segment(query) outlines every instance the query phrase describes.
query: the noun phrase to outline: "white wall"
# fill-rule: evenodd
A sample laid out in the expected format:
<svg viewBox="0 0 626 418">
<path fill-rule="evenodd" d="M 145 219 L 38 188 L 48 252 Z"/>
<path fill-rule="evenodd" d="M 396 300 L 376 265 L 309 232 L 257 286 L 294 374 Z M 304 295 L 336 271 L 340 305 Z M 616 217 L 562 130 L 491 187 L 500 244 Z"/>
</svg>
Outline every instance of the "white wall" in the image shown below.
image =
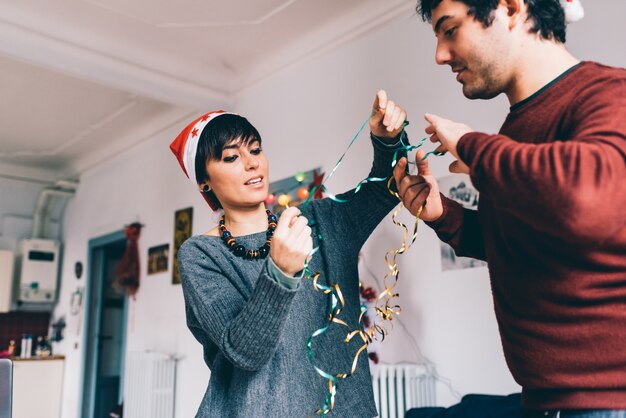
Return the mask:
<svg viewBox="0 0 626 418">
<path fill-rule="evenodd" d="M 385 87 L 391 96 L 408 109 L 411 122 L 408 131 L 414 141 L 422 137 L 425 125 L 421 115 L 427 111 L 463 121 L 480 130 L 497 131 L 509 106 L 502 97 L 488 102 L 470 102 L 464 98 L 449 69 L 433 65 L 434 39 L 429 27 L 414 16 L 405 16 L 369 35 L 291 69 L 247 90 L 237 98 L 235 110 L 248 117 L 260 129 L 271 164 L 271 180 L 321 165 L 329 171 L 368 114 L 376 89 Z M 193 416 L 206 386 L 208 372 L 203 364 L 201 350 L 186 328 L 181 288 L 171 284 L 171 272 L 146 277 L 147 248 L 172 241 L 174 210 L 194 206 L 193 234 L 208 230 L 215 220 L 198 194 L 183 176 L 168 148 L 169 143 L 183 126 L 163 132 L 112 160 L 84 173 L 77 194 L 68 207 L 65 222 L 65 253 L 61 300 L 54 315 L 67 317 L 66 339 L 55 349 L 67 356 L 64 393 L 63 417 L 78 417 L 82 364 L 82 325 L 79 318 L 69 315 L 69 297 L 76 287 L 84 285 L 73 278 L 73 266 L 76 261 L 86 262 L 88 240 L 120 229 L 126 224 L 137 220 L 146 225 L 141 235 L 142 281 L 136 302 L 129 304 L 128 350 L 150 349 L 175 352 L 183 356 L 178 375 L 177 418 Z M 434 362 L 440 375 L 448 379 L 458 393 L 508 393 L 518 390 L 504 364 L 494 316 L 486 268 L 441 274 L 437 239 L 429 229 L 421 224 L 418 240 L 409 253 L 401 257 L 399 290 L 403 309 L 402 320 L 425 356 Z M 580 57 L 595 59 L 614 65 L 626 66 L 621 45 L 626 37 L 619 20 L 624 14 L 624 3 L 619 0 L 586 3 L 588 17 L 571 31 L 571 47 Z M 329 186 L 332 191 L 344 191 L 366 175 L 372 157 L 365 136 L 351 152 Z M 384 272 L 383 254 L 398 244 L 401 234 L 387 218 L 365 247 L 364 256 L 369 266 L 380 275 Z M 379 350 L 383 361 L 418 360 L 406 332 L 398 325 Z M 458 398 L 442 383 L 438 392 L 440 404 L 452 404 Z M 433 158 L 433 167 L 437 175 L 446 175 L 449 158 Z"/>
<path fill-rule="evenodd" d="M 35 206 L 40 187 L 34 186 L 30 183 L 20 181 L 18 182 L 10 180 L 0 180 L 0 199 L 7 195 L 7 201 L 13 201 L 8 196 L 16 196 L 21 207 L 5 209 L 3 206 L 3 213 L 0 214 L 0 249 L 13 251 L 17 251 L 17 244 L 19 240 L 30 237 L 32 229 L 32 211 Z"/>
<path fill-rule="evenodd" d="M 22 251 L 18 244 L 24 239 L 32 238 L 33 224 L 33 216 L 41 191 L 52 184 L 38 177 L 49 173 L 45 171 L 31 174 L 38 174 L 33 176 L 12 175 L 7 173 L 7 168 L 0 165 L 0 250 L 11 251 L 13 256 L 10 260 L 14 272 L 18 270 L 15 264 L 15 258 Z M 46 238 L 56 238 L 60 231 L 59 218 L 55 217 L 46 224 Z M 6 288 L 13 294 L 18 291 L 19 285 L 12 277 L 10 282 L 5 284 Z M 4 309 L 15 309 L 16 305 L 11 296 L 2 295 L 7 300 L 8 306 Z M 60 210 L 53 212 L 57 216 Z"/>
<path fill-rule="evenodd" d="M 40 192 L 45 188 L 46 184 L 36 180 L 6 177 L 4 178 L 0 176 L 0 249 L 16 251 L 18 243 L 22 239 L 31 237 L 32 229 L 33 215 Z"/>
</svg>

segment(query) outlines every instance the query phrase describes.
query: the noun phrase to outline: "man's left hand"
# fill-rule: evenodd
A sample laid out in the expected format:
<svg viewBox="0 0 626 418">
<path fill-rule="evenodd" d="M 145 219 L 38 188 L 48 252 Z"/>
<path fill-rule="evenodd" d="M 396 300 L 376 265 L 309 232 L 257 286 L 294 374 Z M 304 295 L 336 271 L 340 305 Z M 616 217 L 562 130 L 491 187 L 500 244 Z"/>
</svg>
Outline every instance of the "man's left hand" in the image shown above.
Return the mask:
<svg viewBox="0 0 626 418">
<path fill-rule="evenodd" d="M 431 114 L 426 114 L 425 119 L 429 124 L 425 131 L 430 135 L 431 142 L 439 142 L 440 144 L 435 151 L 446 153 L 444 152 L 450 152 L 457 160 L 450 165 L 450 172 L 457 173 L 469 174 L 469 168 L 467 164 L 461 160 L 457 150 L 457 145 L 461 137 L 467 133 L 475 131 L 467 125 L 459 123 Z"/>
</svg>

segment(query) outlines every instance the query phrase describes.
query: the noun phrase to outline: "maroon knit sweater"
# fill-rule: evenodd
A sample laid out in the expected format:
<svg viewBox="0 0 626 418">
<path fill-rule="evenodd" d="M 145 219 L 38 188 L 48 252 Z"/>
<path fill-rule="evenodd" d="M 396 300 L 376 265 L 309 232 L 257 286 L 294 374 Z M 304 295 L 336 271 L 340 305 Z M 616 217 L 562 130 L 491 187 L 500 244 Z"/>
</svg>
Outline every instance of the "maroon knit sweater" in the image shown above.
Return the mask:
<svg viewBox="0 0 626 418">
<path fill-rule="evenodd" d="M 495 309 L 505 356 L 513 376 L 523 388 L 523 405 L 533 409 L 626 409 L 626 70 L 583 61 L 529 98 L 512 107 L 498 136 L 475 132 L 464 135 L 458 143 L 459 156 L 470 166 L 472 182 L 480 192 L 479 211 L 469 211 L 444 197 L 444 214 L 438 221 L 430 223 L 442 240 L 451 244 L 458 254 L 488 260 Z"/>
</svg>

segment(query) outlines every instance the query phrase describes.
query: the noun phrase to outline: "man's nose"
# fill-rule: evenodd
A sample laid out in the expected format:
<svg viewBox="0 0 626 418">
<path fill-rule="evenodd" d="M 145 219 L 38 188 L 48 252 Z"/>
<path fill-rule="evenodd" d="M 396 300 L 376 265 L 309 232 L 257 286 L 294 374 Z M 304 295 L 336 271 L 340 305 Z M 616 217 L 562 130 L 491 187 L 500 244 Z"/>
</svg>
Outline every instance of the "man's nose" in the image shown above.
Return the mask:
<svg viewBox="0 0 626 418">
<path fill-rule="evenodd" d="M 436 49 L 435 60 L 438 65 L 444 65 L 450 62 L 451 60 L 451 55 L 449 47 L 443 42 L 439 41 L 438 41 Z"/>
</svg>

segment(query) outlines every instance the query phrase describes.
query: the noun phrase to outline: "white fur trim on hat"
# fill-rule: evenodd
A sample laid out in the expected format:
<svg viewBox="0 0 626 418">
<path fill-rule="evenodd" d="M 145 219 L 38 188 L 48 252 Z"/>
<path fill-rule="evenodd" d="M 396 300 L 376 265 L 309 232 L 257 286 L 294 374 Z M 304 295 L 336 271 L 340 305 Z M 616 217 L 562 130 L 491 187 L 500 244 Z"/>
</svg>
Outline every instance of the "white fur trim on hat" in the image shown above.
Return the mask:
<svg viewBox="0 0 626 418">
<path fill-rule="evenodd" d="M 579 21 L 584 17 L 584 10 L 580 1 L 581 0 L 560 0 L 561 6 L 563 7 L 565 14 L 565 18 L 567 23 L 571 23 Z"/>
<path fill-rule="evenodd" d="M 190 131 L 185 146 L 183 161 L 187 175 L 194 185 L 197 183 L 196 176 L 195 163 L 199 139 L 202 132 L 206 125 L 212 120 L 219 116 L 227 114 L 235 114 L 230 112 L 215 112 L 210 114 L 205 118 L 199 120 Z"/>
</svg>

